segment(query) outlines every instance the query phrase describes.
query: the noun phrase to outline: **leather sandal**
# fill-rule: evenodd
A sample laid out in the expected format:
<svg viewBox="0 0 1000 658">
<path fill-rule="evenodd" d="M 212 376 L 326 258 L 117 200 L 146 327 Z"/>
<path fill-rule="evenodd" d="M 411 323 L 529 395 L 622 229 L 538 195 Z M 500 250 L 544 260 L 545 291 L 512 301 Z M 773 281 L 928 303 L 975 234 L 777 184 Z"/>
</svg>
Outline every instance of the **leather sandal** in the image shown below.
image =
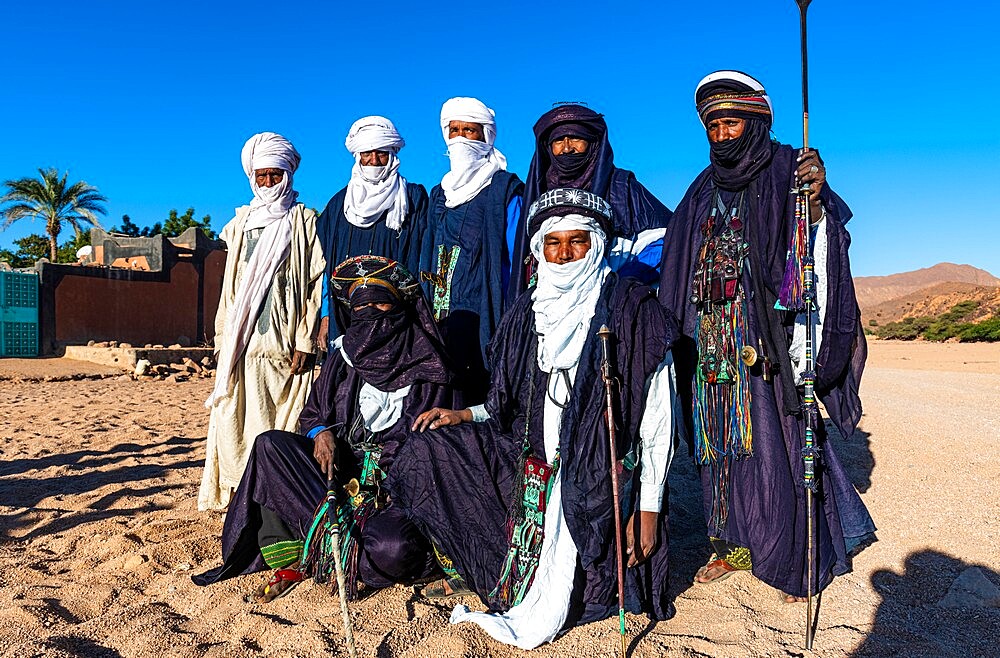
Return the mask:
<svg viewBox="0 0 1000 658">
<path fill-rule="evenodd" d="M 720 582 L 728 578 L 739 570 L 713 553 L 710 557 L 708 562 L 696 572 L 694 584 L 699 585 L 708 585 Z M 705 578 L 707 574 L 716 569 L 721 569 L 722 573 L 708 580 L 699 580 Z"/>
<path fill-rule="evenodd" d="M 262 584 L 256 591 L 255 596 L 260 603 L 267 603 L 284 596 L 290 592 L 297 584 L 303 581 L 305 577 L 303 573 L 294 567 L 276 570 L 269 581 Z"/>
<path fill-rule="evenodd" d="M 422 596 L 428 599 L 437 600 L 446 600 L 466 596 L 472 594 L 471 590 L 467 586 L 464 580 L 460 578 L 446 578 L 434 581 L 425 586 L 421 590 Z"/>
</svg>

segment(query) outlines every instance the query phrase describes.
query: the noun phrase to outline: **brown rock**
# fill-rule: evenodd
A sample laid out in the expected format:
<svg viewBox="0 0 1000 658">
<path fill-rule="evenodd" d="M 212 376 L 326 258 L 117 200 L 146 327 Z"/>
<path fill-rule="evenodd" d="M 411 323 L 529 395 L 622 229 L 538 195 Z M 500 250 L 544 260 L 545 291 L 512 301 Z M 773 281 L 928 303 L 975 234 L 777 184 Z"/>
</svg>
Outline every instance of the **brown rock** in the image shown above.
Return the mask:
<svg viewBox="0 0 1000 658">
<path fill-rule="evenodd" d="M 205 356 L 200 361 L 201 365 L 207 368 L 214 368 L 214 362 L 211 356 Z"/>
<path fill-rule="evenodd" d="M 92 347 L 95 346 L 95 342 L 94 340 L 90 340 L 87 344 L 88 347 Z"/>
<path fill-rule="evenodd" d="M 103 348 L 107 348 L 110 346 L 108 342 L 104 341 L 102 342 L 98 342 L 93 344 L 92 347 Z"/>
<path fill-rule="evenodd" d="M 109 347 L 113 348 L 118 347 L 119 344 L 118 341 L 109 341 L 108 346 Z"/>
<path fill-rule="evenodd" d="M 132 349 L 133 345 L 129 343 L 126 343 L 122 342 L 124 343 L 119 343 L 118 347 L 124 349 Z"/>
<path fill-rule="evenodd" d="M 178 344 L 180 343 L 176 343 L 168 346 L 168 349 L 174 350 L 175 349 L 183 349 L 182 345 Z"/>
<path fill-rule="evenodd" d="M 132 377 L 128 374 L 126 373 L 121 375 L 116 378 L 119 381 L 131 381 Z"/>
<path fill-rule="evenodd" d="M 192 373 L 200 373 L 203 369 L 196 362 L 189 358 L 185 357 L 182 362 L 187 370 Z"/>
</svg>

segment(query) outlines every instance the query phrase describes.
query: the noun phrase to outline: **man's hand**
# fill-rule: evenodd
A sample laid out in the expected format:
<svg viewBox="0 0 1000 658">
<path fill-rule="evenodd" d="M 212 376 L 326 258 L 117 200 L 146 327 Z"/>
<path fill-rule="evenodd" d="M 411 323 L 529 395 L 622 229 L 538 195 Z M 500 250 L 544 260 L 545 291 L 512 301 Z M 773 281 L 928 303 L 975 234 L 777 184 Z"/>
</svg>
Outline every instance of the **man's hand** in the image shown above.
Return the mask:
<svg viewBox="0 0 1000 658">
<path fill-rule="evenodd" d="M 312 368 L 315 360 L 315 355 L 295 350 L 292 356 L 290 371 L 292 375 L 299 375 L 304 374 Z"/>
<path fill-rule="evenodd" d="M 446 426 L 456 425 L 466 422 L 472 422 L 473 418 L 471 409 L 456 410 L 452 410 L 440 408 L 434 408 L 419 415 L 416 419 L 411 429 L 414 431 L 423 432 L 428 429 L 435 429 Z"/>
<path fill-rule="evenodd" d="M 628 558 L 627 566 L 632 567 L 642 563 L 658 549 L 658 520 L 659 514 L 656 512 L 636 511 L 629 520 L 626 527 L 626 554 Z"/>
<path fill-rule="evenodd" d="M 797 189 L 807 184 L 810 188 L 811 220 L 813 224 L 822 217 L 820 194 L 825 184 L 826 178 L 826 171 L 817 150 L 811 149 L 804 153 L 800 153 L 797 159 L 798 164 L 795 176 Z"/>
<path fill-rule="evenodd" d="M 313 455 L 319 465 L 327 480 L 332 480 L 334 471 L 336 470 L 336 447 L 333 435 L 330 430 L 323 430 L 314 438 L 314 448 Z"/>
<path fill-rule="evenodd" d="M 317 346 L 320 351 L 326 352 L 328 348 L 329 328 L 329 316 L 321 318 L 321 319 L 317 333 L 316 340 Z"/>
</svg>

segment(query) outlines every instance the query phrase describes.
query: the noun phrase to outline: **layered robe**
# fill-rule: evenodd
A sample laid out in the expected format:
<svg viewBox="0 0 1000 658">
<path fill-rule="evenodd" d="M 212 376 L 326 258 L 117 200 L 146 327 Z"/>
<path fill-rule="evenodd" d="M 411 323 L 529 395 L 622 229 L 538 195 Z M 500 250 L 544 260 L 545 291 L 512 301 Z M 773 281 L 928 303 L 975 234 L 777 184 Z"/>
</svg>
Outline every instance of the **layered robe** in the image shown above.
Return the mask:
<svg viewBox="0 0 1000 658">
<path fill-rule="evenodd" d="M 304 541 L 318 504 L 327 497 L 327 480 L 313 456 L 313 437 L 321 427 L 329 429 L 335 437 L 337 452 L 336 482 L 339 488 L 351 479 L 359 477 L 365 454 L 363 449 L 349 440 L 352 429 L 365 420 L 359 405 L 359 394 L 365 382 L 358 371 L 346 361 L 341 350 L 336 348 L 326 362 L 299 419 L 299 433 L 276 430 L 263 433 L 254 446 L 248 467 L 227 513 L 222 540 L 224 565 L 193 578 L 198 585 L 206 585 L 238 575 L 268 570 L 257 540 L 263 523 L 262 508 L 275 513 L 295 539 Z M 429 544 L 417 527 L 391 502 L 388 507 L 375 511 L 353 535 L 359 546 L 356 571 L 360 580 L 370 587 L 380 587 L 426 579 L 438 574 L 437 564 Z M 381 445 L 380 470 L 391 474 L 396 456 L 418 414 L 436 406 L 449 406 L 452 402 L 450 387 L 441 384 L 417 382 L 411 385 L 403 401 L 401 415 L 389 428 L 373 433 L 369 441 Z"/>
<path fill-rule="evenodd" d="M 346 187 L 333 196 L 319 217 L 318 226 L 320 240 L 327 265 L 327 279 L 337 265 L 351 257 L 362 255 L 377 255 L 386 257 L 398 262 L 418 277 L 421 266 L 421 253 L 426 241 L 430 239 L 428 229 L 428 195 L 423 185 L 408 182 L 406 186 L 407 202 L 406 218 L 398 232 L 389 228 L 385 225 L 386 209 L 372 226 L 364 228 L 353 225 L 345 218 L 344 207 L 347 191 Z M 336 318 L 337 326 L 331 328 L 329 339 L 331 343 L 346 327 L 346 318 Z M 323 308 L 330 310 L 337 308 L 327 280 L 324 286 L 328 298 Z"/>
<path fill-rule="evenodd" d="M 394 500 L 453 562 L 458 573 L 492 611 L 504 611 L 504 601 L 490 595 L 498 581 L 509 548 L 507 526 L 512 499 L 522 493 L 513 490 L 526 433 L 533 454 L 551 463 L 553 455 L 546 452 L 543 428 L 549 375 L 538 369 L 531 294 L 526 292 L 507 313 L 491 346 L 492 380 L 486 404 L 489 420 L 414 434 L 399 451 L 395 466 L 386 483 Z M 602 355 L 597 330 L 606 323 L 614 334 L 612 352 L 622 384 L 617 400 L 618 458 L 625 460 L 620 482 L 624 520 L 635 510 L 641 487 L 637 453 L 640 426 L 646 403 L 646 382 L 663 362 L 676 333 L 672 319 L 657 306 L 652 290 L 611 273 L 605 281 L 575 375 L 571 397 L 562 415 L 559 437 L 561 505 L 567 529 L 578 552 L 567 626 L 607 617 L 617 609 L 617 569 L 615 561 L 613 495 L 610 478 L 604 392 L 600 371 Z M 626 606 L 632 612 L 645 612 L 657 620 L 671 617 L 674 611 L 668 595 L 667 494 L 664 484 L 658 527 L 659 548 L 648 561 L 627 570 Z"/>
<path fill-rule="evenodd" d="M 722 529 L 709 524 L 708 535 L 750 549 L 753 575 L 792 596 L 806 596 L 806 521 L 803 459 L 804 432 L 802 387 L 796 384 L 799 354 L 792 358 L 796 314 L 774 309 L 782 283 L 794 220 L 793 182 L 797 152 L 787 145 L 772 144 L 772 162 L 746 187 L 745 235 L 750 248 L 741 275 L 747 307 L 748 345 L 761 346 L 773 365 L 774 379 L 769 383 L 758 374 L 750 374 L 750 412 L 753 440 L 753 456 L 732 460 L 728 500 L 728 520 Z M 820 195 L 828 218 L 819 227 L 825 234 L 826 259 L 816 269 L 824 271 L 819 348 L 815 356 L 817 395 L 842 436 L 851 437 L 862 414 L 858 390 L 867 352 L 848 257 L 850 238 L 845 226 L 852 215 L 847 205 L 826 185 Z M 690 300 L 698 256 L 703 242 L 702 225 L 710 212 L 715 189 L 710 166 L 690 186 L 666 231 L 659 292 L 661 302 L 678 317 L 683 337 L 675 349 L 679 393 L 683 398 L 689 437 L 693 426 L 694 374 L 698 357 L 694 342 L 698 327 L 698 310 Z M 816 443 L 823 449 L 817 460 L 816 530 L 818 559 L 813 581 L 821 589 L 850 568 L 850 550 L 870 538 L 876 528 L 819 423 Z M 712 518 L 714 480 L 710 468 L 701 469 L 706 519 Z M 723 191 L 723 201 L 731 203 L 736 193 Z"/>
<path fill-rule="evenodd" d="M 262 432 L 273 429 L 293 430 L 308 396 L 313 377 L 312 371 L 295 376 L 290 373 L 293 352 L 313 353 L 322 294 L 320 280 L 326 265 L 318 238 L 315 212 L 298 203 L 290 210 L 291 240 L 288 256 L 280 266 L 257 314 L 255 330 L 234 368 L 231 394 L 218 402 L 211 410 L 206 450 L 206 460 L 198 501 L 199 509 L 222 509 L 228 504 L 231 491 L 239 485 L 255 438 Z M 227 245 L 228 251 L 222 289 L 215 325 L 215 344 L 217 351 L 232 337 L 225 334 L 227 314 L 234 303 L 241 278 L 261 230 L 244 231 L 249 205 L 237 209 L 235 218 L 225 226 L 220 236 Z"/>
<path fill-rule="evenodd" d="M 459 406 L 468 406 L 482 402 L 489 379 L 486 367 L 486 348 L 500 322 L 504 304 L 506 284 L 511 270 L 510 251 L 508 247 L 508 210 L 522 193 L 523 185 L 515 174 L 501 170 L 494 174 L 491 183 L 469 201 L 454 208 L 447 208 L 444 191 L 439 184 L 432 189 L 430 200 L 430 239 L 425 241 L 422 270 L 443 275 L 440 284 L 431 284 L 427 297 L 433 301 L 447 351 L 459 376 L 458 386 L 464 393 Z M 441 271 L 442 258 L 452 253 L 456 245 L 459 249 L 450 276 Z M 438 314 L 442 296 L 448 308 L 446 314 Z"/>
</svg>

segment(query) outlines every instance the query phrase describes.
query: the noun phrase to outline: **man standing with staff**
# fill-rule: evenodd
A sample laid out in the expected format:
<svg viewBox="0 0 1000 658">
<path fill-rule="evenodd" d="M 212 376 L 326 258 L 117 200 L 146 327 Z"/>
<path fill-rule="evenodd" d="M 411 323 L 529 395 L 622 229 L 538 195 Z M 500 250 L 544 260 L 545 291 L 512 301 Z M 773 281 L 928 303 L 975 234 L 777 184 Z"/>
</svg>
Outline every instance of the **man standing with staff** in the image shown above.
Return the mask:
<svg viewBox="0 0 1000 658">
<path fill-rule="evenodd" d="M 816 392 L 842 435 L 850 438 L 862 413 L 858 391 L 866 351 L 848 258 L 850 209 L 826 184 L 826 171 L 817 151 L 800 152 L 771 140 L 772 103 L 760 82 L 739 71 L 717 71 L 699 82 L 695 101 L 710 144 L 710 166 L 699 175 L 682 199 L 666 232 L 659 293 L 662 303 L 677 315 L 685 340 L 676 353 L 679 383 L 703 484 L 705 514 L 714 554 L 696 576 L 696 584 L 716 583 L 744 569 L 781 591 L 786 602 L 804 601 L 810 588 L 803 458 L 805 429 L 803 381 L 814 376 Z M 816 463 L 815 562 L 812 581 L 819 590 L 850 569 L 851 552 L 873 537 L 875 526 L 819 424 L 815 432 L 822 449 Z M 808 186 L 807 214 L 814 241 L 817 316 L 814 374 L 805 370 L 806 321 L 791 301 L 801 281 L 805 258 L 796 235 L 796 191 Z"/>
</svg>

